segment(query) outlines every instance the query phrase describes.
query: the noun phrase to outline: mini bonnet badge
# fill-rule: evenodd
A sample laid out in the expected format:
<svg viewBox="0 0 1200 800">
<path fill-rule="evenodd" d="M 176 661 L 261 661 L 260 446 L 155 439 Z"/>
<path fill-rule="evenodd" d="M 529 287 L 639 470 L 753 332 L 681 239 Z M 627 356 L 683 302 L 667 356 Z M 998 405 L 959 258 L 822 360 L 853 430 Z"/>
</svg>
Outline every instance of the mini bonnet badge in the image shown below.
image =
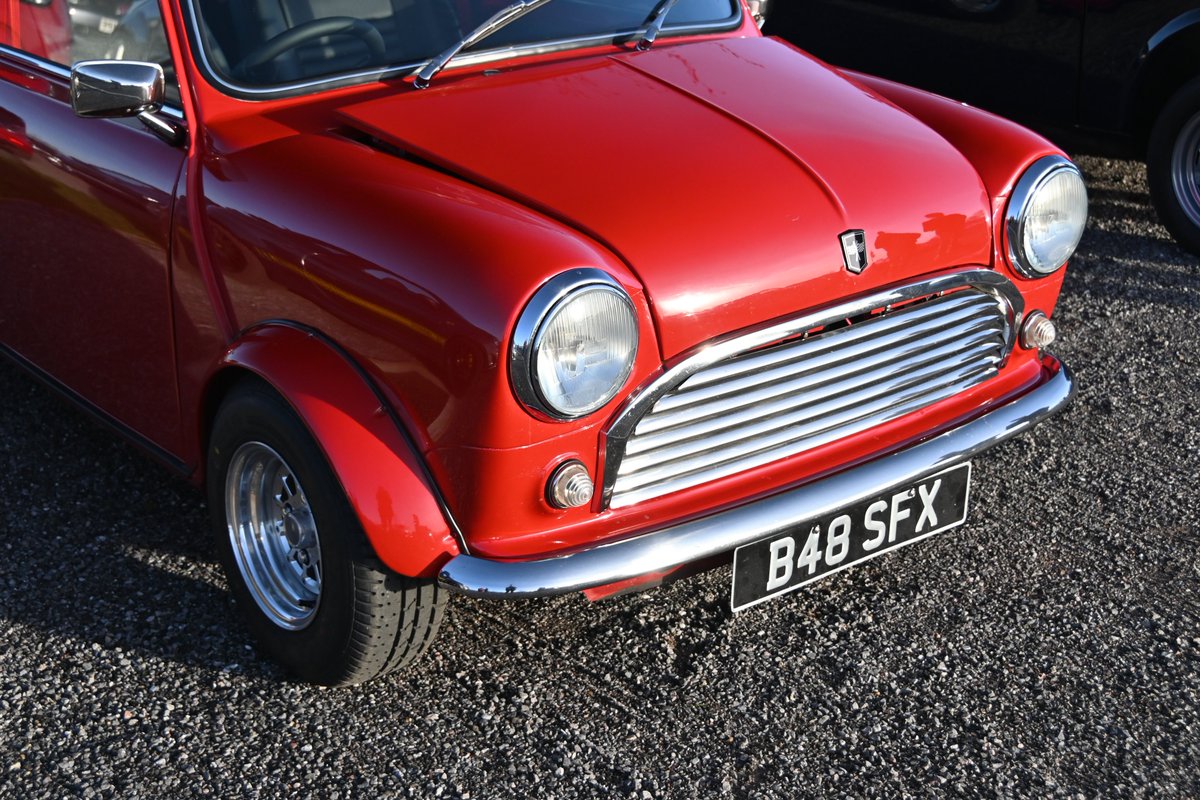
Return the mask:
<svg viewBox="0 0 1200 800">
<path fill-rule="evenodd" d="M 865 231 L 861 230 L 850 230 L 841 234 L 840 238 L 846 269 L 855 274 L 861 273 L 868 265 Z"/>
</svg>

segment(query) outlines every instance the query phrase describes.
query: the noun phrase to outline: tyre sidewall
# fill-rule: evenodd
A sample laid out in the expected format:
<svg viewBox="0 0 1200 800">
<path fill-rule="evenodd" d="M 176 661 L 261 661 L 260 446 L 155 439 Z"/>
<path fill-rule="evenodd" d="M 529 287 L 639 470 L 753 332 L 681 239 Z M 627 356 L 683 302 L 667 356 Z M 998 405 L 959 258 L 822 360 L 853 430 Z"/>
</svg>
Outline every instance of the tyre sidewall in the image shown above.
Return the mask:
<svg viewBox="0 0 1200 800">
<path fill-rule="evenodd" d="M 1149 141 L 1147 153 L 1148 177 L 1152 199 L 1161 220 L 1180 245 L 1194 254 L 1200 255 L 1200 223 L 1190 218 L 1182 206 L 1176 193 L 1172 174 L 1174 147 L 1185 126 L 1200 113 L 1200 78 L 1195 78 L 1179 90 L 1165 106 L 1154 124 Z"/>
</svg>

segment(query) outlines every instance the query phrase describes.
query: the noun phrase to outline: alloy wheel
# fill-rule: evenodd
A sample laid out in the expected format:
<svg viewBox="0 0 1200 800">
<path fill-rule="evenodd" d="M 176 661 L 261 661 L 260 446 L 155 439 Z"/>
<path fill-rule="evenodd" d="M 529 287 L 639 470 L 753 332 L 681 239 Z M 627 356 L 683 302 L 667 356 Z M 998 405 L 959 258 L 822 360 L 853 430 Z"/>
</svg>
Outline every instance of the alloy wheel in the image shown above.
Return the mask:
<svg viewBox="0 0 1200 800">
<path fill-rule="evenodd" d="M 316 522 L 303 489 L 295 473 L 274 449 L 259 442 L 249 442 L 240 446 L 233 457 L 226 475 L 225 507 L 229 538 L 239 571 L 258 606 L 273 623 L 287 630 L 304 629 L 315 616 L 320 601 L 322 585 L 321 551 Z"/>
</svg>

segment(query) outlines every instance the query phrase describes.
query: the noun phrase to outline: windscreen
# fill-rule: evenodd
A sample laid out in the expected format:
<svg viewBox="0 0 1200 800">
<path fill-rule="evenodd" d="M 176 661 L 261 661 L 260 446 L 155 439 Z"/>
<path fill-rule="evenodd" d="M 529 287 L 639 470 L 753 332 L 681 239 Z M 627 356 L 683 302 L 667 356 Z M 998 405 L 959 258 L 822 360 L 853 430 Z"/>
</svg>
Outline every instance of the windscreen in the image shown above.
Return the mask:
<svg viewBox="0 0 1200 800">
<path fill-rule="evenodd" d="M 310 85 L 315 89 L 331 80 L 388 69 L 419 66 L 455 44 L 509 4 L 501 0 L 193 0 L 193 28 L 207 66 L 221 82 L 231 87 L 266 88 Z M 657 0 L 552 0 L 462 51 L 464 58 L 485 51 L 583 45 L 600 41 L 627 41 L 644 27 L 657 6 Z M 740 9 L 735 0 L 679 0 L 668 15 L 662 35 L 731 27 L 740 20 Z"/>
</svg>

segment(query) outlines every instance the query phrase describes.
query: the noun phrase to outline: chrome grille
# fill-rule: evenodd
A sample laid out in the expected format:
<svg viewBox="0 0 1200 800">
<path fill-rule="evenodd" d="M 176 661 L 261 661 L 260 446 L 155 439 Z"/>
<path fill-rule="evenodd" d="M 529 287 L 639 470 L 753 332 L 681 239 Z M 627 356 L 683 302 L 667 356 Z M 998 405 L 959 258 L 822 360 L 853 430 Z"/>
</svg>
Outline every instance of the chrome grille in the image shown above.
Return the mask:
<svg viewBox="0 0 1200 800">
<path fill-rule="evenodd" d="M 605 490 L 611 507 L 621 507 L 697 485 L 791 456 L 870 428 L 952 396 L 995 375 L 1012 346 L 1014 316 L 1020 313 L 1020 297 L 1002 277 L 1004 285 L 961 286 L 835 329 L 827 326 L 846 317 L 806 318 L 803 322 L 819 332 L 757 349 L 732 353 L 688 371 L 626 422 L 627 436 L 621 437 L 619 421 L 611 435 Z"/>
</svg>

